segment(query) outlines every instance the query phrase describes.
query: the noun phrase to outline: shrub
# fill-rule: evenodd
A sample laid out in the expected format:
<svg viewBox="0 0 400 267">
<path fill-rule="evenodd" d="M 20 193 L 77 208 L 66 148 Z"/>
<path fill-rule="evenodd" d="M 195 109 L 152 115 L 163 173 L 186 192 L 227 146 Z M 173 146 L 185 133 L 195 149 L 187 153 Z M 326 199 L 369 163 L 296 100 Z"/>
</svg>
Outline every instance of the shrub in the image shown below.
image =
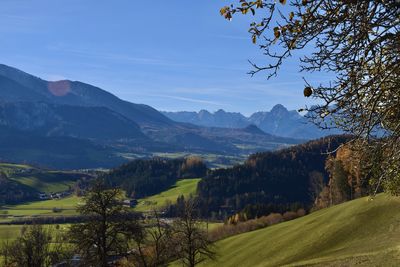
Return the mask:
<svg viewBox="0 0 400 267">
<path fill-rule="evenodd" d="M 272 213 L 266 216 L 263 216 L 259 218 L 255 219 L 248 220 L 243 222 L 239 221 L 232 222 L 232 220 L 235 216 L 230 217 L 227 223 L 209 232 L 209 238 L 213 241 L 221 240 L 230 236 L 263 228 L 286 221 L 298 218 L 304 216 L 306 213 L 304 209 L 300 209 L 296 212 L 290 211 L 284 213 L 283 215 L 279 213 Z"/>
<path fill-rule="evenodd" d="M 62 209 L 57 207 L 53 207 L 52 211 L 54 212 L 52 213 L 58 213 L 62 212 Z"/>
<path fill-rule="evenodd" d="M 285 221 L 287 221 L 292 220 L 296 218 L 298 218 L 298 216 L 297 212 L 289 211 L 287 213 L 286 211 L 283 215 L 284 222 Z"/>
</svg>

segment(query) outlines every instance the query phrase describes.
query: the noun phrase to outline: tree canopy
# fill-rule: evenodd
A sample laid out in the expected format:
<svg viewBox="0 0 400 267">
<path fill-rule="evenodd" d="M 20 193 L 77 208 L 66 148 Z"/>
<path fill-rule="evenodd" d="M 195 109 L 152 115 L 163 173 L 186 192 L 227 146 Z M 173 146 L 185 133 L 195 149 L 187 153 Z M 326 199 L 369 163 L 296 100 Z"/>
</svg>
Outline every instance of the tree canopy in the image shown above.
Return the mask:
<svg viewBox="0 0 400 267">
<path fill-rule="evenodd" d="M 277 1 L 267 0 L 248 1 L 240 0 L 239 4 L 223 7 L 220 11 L 225 18 L 230 20 L 237 13 L 257 15 L 262 11 L 261 18 L 250 24 L 249 32 L 254 43 L 258 43 L 259 47 L 270 60 L 264 65 L 252 64 L 254 68 L 250 73 L 251 75 L 266 71 L 269 78 L 277 75 L 281 65 L 299 49 L 303 53 L 299 70 L 305 72 L 323 72 L 332 73 L 334 78 L 327 84 L 311 84 L 305 80 L 304 96 L 318 99 L 315 106 L 305 107 L 309 117 L 322 128 L 337 127 L 355 135 L 357 140 L 352 148 L 363 153 L 373 152 L 366 163 L 371 165 L 371 170 L 378 168 L 379 175 L 375 180 L 378 186 L 383 184 L 389 192 L 400 194 L 400 171 L 398 163 L 400 159 L 400 7 L 400 0 L 282 0 Z"/>
</svg>

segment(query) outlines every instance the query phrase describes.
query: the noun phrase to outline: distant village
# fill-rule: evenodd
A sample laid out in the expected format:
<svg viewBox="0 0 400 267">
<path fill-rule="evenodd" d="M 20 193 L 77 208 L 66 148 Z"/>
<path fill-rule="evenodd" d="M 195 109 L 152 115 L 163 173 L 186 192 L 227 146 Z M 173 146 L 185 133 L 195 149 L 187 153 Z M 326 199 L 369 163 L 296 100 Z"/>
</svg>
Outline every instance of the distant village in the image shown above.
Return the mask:
<svg viewBox="0 0 400 267">
<path fill-rule="evenodd" d="M 54 193 L 50 193 L 40 192 L 38 196 L 40 200 L 44 200 L 59 199 L 66 197 L 72 194 L 72 191 L 63 191 L 65 192 Z"/>
</svg>

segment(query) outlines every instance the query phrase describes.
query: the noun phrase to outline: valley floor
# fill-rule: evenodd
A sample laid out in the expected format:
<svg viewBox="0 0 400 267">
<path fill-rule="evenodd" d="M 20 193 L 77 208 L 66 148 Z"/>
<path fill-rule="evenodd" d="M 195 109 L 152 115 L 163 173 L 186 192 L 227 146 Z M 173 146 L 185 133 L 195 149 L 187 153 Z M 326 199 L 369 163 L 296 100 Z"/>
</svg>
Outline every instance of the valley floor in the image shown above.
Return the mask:
<svg viewBox="0 0 400 267">
<path fill-rule="evenodd" d="M 0 242 L 7 239 L 12 239 L 19 235 L 22 225 L 8 225 L 10 221 L 38 218 L 65 216 L 78 215 L 77 208 L 78 204 L 82 202 L 82 199 L 74 195 L 58 200 L 35 201 L 16 205 L 0 206 Z M 190 179 L 182 179 L 169 189 L 158 194 L 141 199 L 139 199 L 138 204 L 134 209 L 135 211 L 146 212 L 161 208 L 168 203 L 176 203 L 177 198 L 182 195 L 186 197 L 196 194 L 197 183 L 201 180 L 198 178 L 194 178 Z M 215 223 L 209 227 L 216 227 L 221 224 Z M 54 209 L 58 209 L 58 211 L 54 213 Z"/>
</svg>

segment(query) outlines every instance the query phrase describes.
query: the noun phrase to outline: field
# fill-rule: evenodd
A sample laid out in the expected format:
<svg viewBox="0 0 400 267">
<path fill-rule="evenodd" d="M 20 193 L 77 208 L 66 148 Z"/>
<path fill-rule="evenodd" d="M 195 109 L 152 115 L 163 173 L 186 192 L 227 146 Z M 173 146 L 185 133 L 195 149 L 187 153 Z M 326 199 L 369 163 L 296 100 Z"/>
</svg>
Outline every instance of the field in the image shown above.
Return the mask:
<svg viewBox="0 0 400 267">
<path fill-rule="evenodd" d="M 29 202 L 17 205 L 12 205 L 2 206 L 0 209 L 0 222 L 6 222 L 11 220 L 29 217 L 50 216 L 58 216 L 77 215 L 76 208 L 80 201 L 80 198 L 74 196 L 70 196 L 59 200 L 50 200 Z M 178 196 L 183 195 L 187 197 L 191 194 L 196 194 L 197 183 L 201 180 L 199 179 L 184 179 L 179 181 L 171 188 L 159 194 L 155 195 L 139 200 L 138 206 L 134 209 L 137 211 L 148 211 L 154 208 L 160 208 L 168 202 L 175 203 Z M 58 213 L 53 211 L 54 207 L 58 209 Z"/>
<path fill-rule="evenodd" d="M 194 195 L 196 192 L 197 184 L 202 179 L 182 179 L 177 182 L 173 187 L 159 194 L 155 195 L 142 199 L 140 199 L 138 204 L 135 208 L 136 211 L 149 211 L 155 208 L 160 208 L 168 202 L 175 203 L 178 197 L 183 195 L 187 198 L 190 194 Z"/>
<path fill-rule="evenodd" d="M 21 230 L 23 226 L 21 225 L 0 225 L 0 243 L 5 240 L 10 240 L 14 239 L 19 235 Z"/>
<path fill-rule="evenodd" d="M 17 205 L 13 205 L 5 206 L 0 209 L 0 214 L 15 217 L 13 218 L 18 218 L 34 216 L 48 216 L 71 215 L 76 214 L 76 207 L 81 199 L 75 196 L 71 196 L 58 200 L 54 200 L 38 201 Z M 53 208 L 61 209 L 61 211 L 56 213 L 53 212 Z"/>
<path fill-rule="evenodd" d="M 279 224 L 255 231 L 233 236 L 217 242 L 215 246 L 218 256 L 216 261 L 205 262 L 200 266 L 323 266 L 397 266 L 400 261 L 400 198 L 391 197 L 381 193 L 375 199 L 363 198 L 318 211 L 298 219 Z M 59 215 L 76 214 L 75 207 L 81 200 L 77 197 L 73 196 L 64 199 L 33 202 L 20 205 L 8 206 L 0 211 L 17 217 L 22 216 L 36 216 L 57 215 L 51 210 L 55 207 L 65 210 Z M 140 200 L 136 210 L 145 211 L 155 207 L 160 207 L 168 201 L 174 202 L 178 196 L 195 194 L 197 185 L 200 179 L 184 179 L 177 182 L 174 187 L 159 194 Z M 0 241 L 15 238 L 23 227 L 19 225 L 0 225 Z M 221 223 L 210 223 L 209 229 L 220 227 Z"/>
<path fill-rule="evenodd" d="M 216 243 L 218 260 L 214 262 L 206 262 L 201 266 L 320 266 L 399 266 L 400 260 L 400 199 L 381 194 L 374 199 L 362 198 L 316 212 L 298 219 L 255 231 L 238 235 L 223 240 Z"/>
<path fill-rule="evenodd" d="M 0 171 L 6 174 L 12 180 L 19 183 L 31 188 L 39 192 L 44 192 L 48 193 L 55 192 L 60 192 L 68 190 L 74 183 L 77 180 L 82 177 L 81 173 L 61 171 L 51 171 L 40 169 L 26 165 L 4 163 L 0 163 Z"/>
<path fill-rule="evenodd" d="M 39 194 L 39 192 L 51 193 L 52 192 L 63 192 L 69 190 L 76 180 L 87 175 L 85 174 L 75 172 L 55 171 L 41 169 L 27 165 L 4 163 L 0 163 L 0 172 L 5 173 L 9 179 L 19 184 L 32 195 Z M 0 206 L 0 221 L 2 223 L 17 219 L 21 219 L 27 217 L 50 216 L 71 215 L 76 214 L 76 206 L 79 201 L 77 197 L 70 196 L 59 200 L 52 200 L 28 202 L 17 205 L 6 205 Z M 53 211 L 54 208 L 58 209 L 58 213 Z M 14 192 L 18 193 L 18 189 Z"/>
<path fill-rule="evenodd" d="M 76 180 L 72 174 L 65 173 L 61 172 L 48 172 L 32 175 L 22 175 L 11 177 L 11 179 L 27 186 L 35 189 L 40 192 L 44 192 L 48 193 L 53 192 L 60 192 L 68 190 L 72 186 Z"/>
<path fill-rule="evenodd" d="M 63 199 L 57 200 L 36 201 L 19 205 L 13 205 L 2 207 L 0 210 L 0 214 L 4 216 L 10 216 L 6 219 L 0 219 L 0 222 L 6 222 L 11 220 L 27 218 L 28 217 L 58 216 L 77 215 L 76 208 L 81 199 L 75 196 L 71 196 Z M 0 242 L 7 239 L 11 240 L 18 236 L 23 225 L 0 225 Z M 53 208 L 58 208 L 62 210 L 58 213 L 53 212 Z M 63 224 L 64 229 L 67 225 Z"/>
</svg>

